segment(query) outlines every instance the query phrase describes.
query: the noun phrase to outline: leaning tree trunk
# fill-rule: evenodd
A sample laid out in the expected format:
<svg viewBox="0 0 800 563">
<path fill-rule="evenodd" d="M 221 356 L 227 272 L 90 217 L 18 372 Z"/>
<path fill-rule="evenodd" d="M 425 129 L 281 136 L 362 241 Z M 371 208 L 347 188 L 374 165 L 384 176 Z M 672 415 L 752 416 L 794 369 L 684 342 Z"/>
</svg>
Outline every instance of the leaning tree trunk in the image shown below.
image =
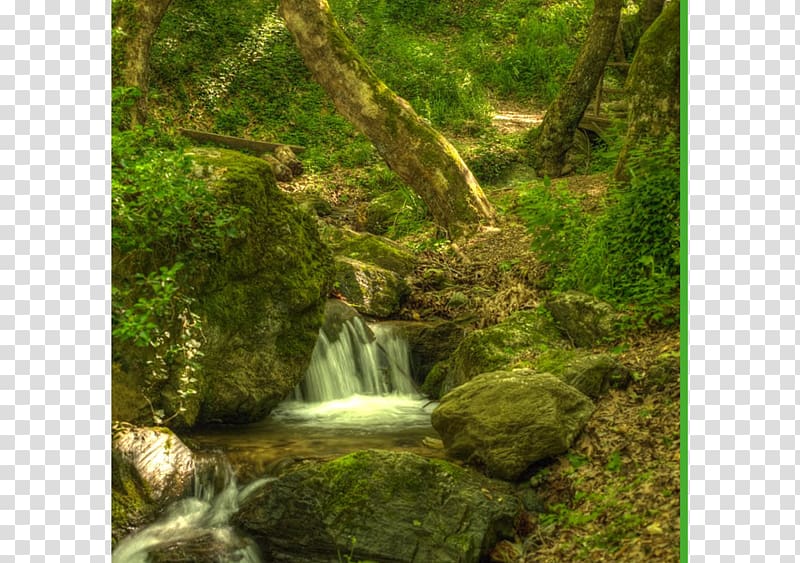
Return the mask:
<svg viewBox="0 0 800 563">
<path fill-rule="evenodd" d="M 369 138 L 385 161 L 426 203 L 436 223 L 454 237 L 473 229 L 481 222 L 493 223 L 494 211 L 475 178 L 452 145 L 414 112 L 408 102 L 393 93 L 374 73 L 354 49 L 335 20 L 326 0 L 280 0 L 280 11 L 312 76 L 325 89 L 339 111 L 361 132 Z"/>
<path fill-rule="evenodd" d="M 561 176 L 567 152 L 572 145 L 574 136 L 581 119 L 603 74 L 609 56 L 614 46 L 623 0 L 596 0 L 593 14 L 588 25 L 588 35 L 570 75 L 556 98 L 550 105 L 532 147 L 532 164 L 539 174 L 554 177 Z"/>
<path fill-rule="evenodd" d="M 147 114 L 146 108 L 148 88 L 150 50 L 153 38 L 168 7 L 172 0 L 121 0 L 112 4 L 113 31 L 115 56 L 119 60 L 118 71 L 114 73 L 115 86 L 135 87 L 139 90 L 140 95 L 131 109 L 129 126 L 145 124 Z"/>
<path fill-rule="evenodd" d="M 631 150 L 643 138 L 659 139 L 673 134 L 675 144 L 679 143 L 680 119 L 680 0 L 672 0 L 664 9 L 661 14 L 642 37 L 630 69 L 626 85 L 629 107 L 626 139 L 618 158 L 614 173 L 615 179 L 623 182 L 628 180 L 627 165 Z"/>
</svg>

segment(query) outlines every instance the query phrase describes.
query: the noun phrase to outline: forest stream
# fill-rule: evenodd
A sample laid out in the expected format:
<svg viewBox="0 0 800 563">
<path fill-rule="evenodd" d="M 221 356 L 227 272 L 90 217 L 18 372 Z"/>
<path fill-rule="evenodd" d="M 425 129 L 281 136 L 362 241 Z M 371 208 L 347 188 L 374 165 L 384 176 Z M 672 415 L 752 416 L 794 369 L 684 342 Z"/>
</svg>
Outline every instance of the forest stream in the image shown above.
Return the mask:
<svg viewBox="0 0 800 563">
<path fill-rule="evenodd" d="M 251 491 L 270 480 L 287 465 L 305 459 L 328 459 L 364 449 L 407 451 L 428 456 L 443 457 L 443 450 L 421 445 L 437 435 L 430 422 L 430 414 L 438 403 L 430 401 L 418 392 L 410 376 L 410 353 L 407 343 L 393 328 L 367 324 L 358 316 L 343 322 L 337 338 L 331 340 L 321 330 L 306 376 L 291 396 L 260 422 L 243 426 L 222 426 L 185 435 L 198 455 L 192 495 L 170 505 L 159 520 L 122 540 L 113 553 L 114 563 L 148 562 L 150 550 L 188 542 L 210 535 L 216 545 L 225 546 L 229 560 L 248 562 L 262 561 L 255 545 L 228 526 L 228 520 Z"/>
</svg>

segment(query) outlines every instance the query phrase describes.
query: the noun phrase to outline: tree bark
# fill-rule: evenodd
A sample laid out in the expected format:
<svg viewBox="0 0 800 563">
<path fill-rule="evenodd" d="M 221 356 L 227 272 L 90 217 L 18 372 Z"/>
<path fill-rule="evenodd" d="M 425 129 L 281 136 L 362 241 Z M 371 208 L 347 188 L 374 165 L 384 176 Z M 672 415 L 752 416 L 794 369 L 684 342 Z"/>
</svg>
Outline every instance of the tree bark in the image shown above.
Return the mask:
<svg viewBox="0 0 800 563">
<path fill-rule="evenodd" d="M 140 95 L 131 109 L 129 126 L 141 125 L 146 122 L 150 50 L 153 38 L 169 5 L 172 0 L 120 0 L 112 3 L 112 21 L 115 55 L 120 62 L 118 71 L 113 74 L 117 86 L 135 87 L 139 90 Z"/>
<path fill-rule="evenodd" d="M 623 182 L 628 180 L 627 164 L 631 149 L 644 137 L 663 138 L 670 134 L 674 135 L 675 142 L 679 144 L 680 121 L 680 0 L 672 0 L 642 37 L 630 69 L 626 86 L 629 107 L 626 139 L 618 158 L 614 173 L 615 179 Z"/>
<path fill-rule="evenodd" d="M 593 14 L 588 25 L 589 35 L 567 80 L 556 98 L 549 106 L 538 134 L 533 142 L 532 151 L 532 164 L 539 174 L 554 177 L 561 176 L 567 152 L 572 145 L 576 130 L 602 76 L 610 54 L 613 49 L 620 18 L 622 0 L 596 0 Z"/>
<path fill-rule="evenodd" d="M 375 74 L 355 50 L 335 20 L 326 0 L 280 0 L 280 11 L 312 76 L 326 91 L 339 111 L 362 133 L 368 137 L 384 160 L 426 203 L 435 222 L 453 238 L 475 229 L 479 223 L 493 223 L 495 214 L 478 183 L 453 146 L 439 133 L 418 116 L 407 102 L 391 91 Z"/>
<path fill-rule="evenodd" d="M 640 6 L 639 13 L 639 17 L 642 33 L 646 32 L 647 30 L 661 13 L 664 7 L 665 0 L 643 0 Z"/>
</svg>

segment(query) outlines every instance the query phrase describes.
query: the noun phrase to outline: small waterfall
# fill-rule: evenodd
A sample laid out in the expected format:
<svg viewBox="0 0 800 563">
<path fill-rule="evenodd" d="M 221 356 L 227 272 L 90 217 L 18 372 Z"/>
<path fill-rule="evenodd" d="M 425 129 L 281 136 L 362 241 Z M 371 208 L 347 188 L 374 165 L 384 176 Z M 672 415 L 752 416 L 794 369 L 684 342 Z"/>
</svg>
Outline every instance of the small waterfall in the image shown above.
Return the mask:
<svg viewBox="0 0 800 563">
<path fill-rule="evenodd" d="M 313 403 L 331 401 L 357 395 L 380 396 L 389 394 L 406 395 L 417 395 L 410 373 L 410 354 L 407 343 L 393 328 L 378 324 L 369 326 L 359 317 L 354 317 L 342 323 L 339 333 L 332 339 L 324 330 L 320 332 L 305 378 L 294 390 L 292 400 Z"/>
<path fill-rule="evenodd" d="M 122 539 L 112 553 L 112 563 L 148 563 L 150 551 L 177 546 L 197 547 L 199 545 L 211 552 L 218 553 L 226 560 L 248 563 L 261 563 L 259 552 L 252 540 L 239 536 L 228 524 L 228 520 L 236 511 L 243 500 L 253 491 L 271 478 L 260 479 L 240 489 L 237 484 L 232 468 L 224 456 L 196 454 L 195 463 L 194 495 L 177 501 L 168 506 L 157 521 Z"/>
</svg>

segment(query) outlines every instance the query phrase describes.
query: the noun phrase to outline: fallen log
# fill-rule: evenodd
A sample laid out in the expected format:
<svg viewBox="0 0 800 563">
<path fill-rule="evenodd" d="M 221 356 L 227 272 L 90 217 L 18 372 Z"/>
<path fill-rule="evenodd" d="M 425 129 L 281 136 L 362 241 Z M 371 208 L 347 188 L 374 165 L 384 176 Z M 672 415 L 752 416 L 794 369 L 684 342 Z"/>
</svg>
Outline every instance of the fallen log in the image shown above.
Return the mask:
<svg viewBox="0 0 800 563">
<path fill-rule="evenodd" d="M 231 148 L 239 150 L 248 150 L 253 152 L 260 156 L 265 153 L 270 153 L 280 147 L 288 147 L 296 154 L 304 151 L 306 147 L 284 144 L 259 141 L 196 130 L 179 128 L 178 132 L 187 137 L 198 141 L 219 143 Z"/>
</svg>

